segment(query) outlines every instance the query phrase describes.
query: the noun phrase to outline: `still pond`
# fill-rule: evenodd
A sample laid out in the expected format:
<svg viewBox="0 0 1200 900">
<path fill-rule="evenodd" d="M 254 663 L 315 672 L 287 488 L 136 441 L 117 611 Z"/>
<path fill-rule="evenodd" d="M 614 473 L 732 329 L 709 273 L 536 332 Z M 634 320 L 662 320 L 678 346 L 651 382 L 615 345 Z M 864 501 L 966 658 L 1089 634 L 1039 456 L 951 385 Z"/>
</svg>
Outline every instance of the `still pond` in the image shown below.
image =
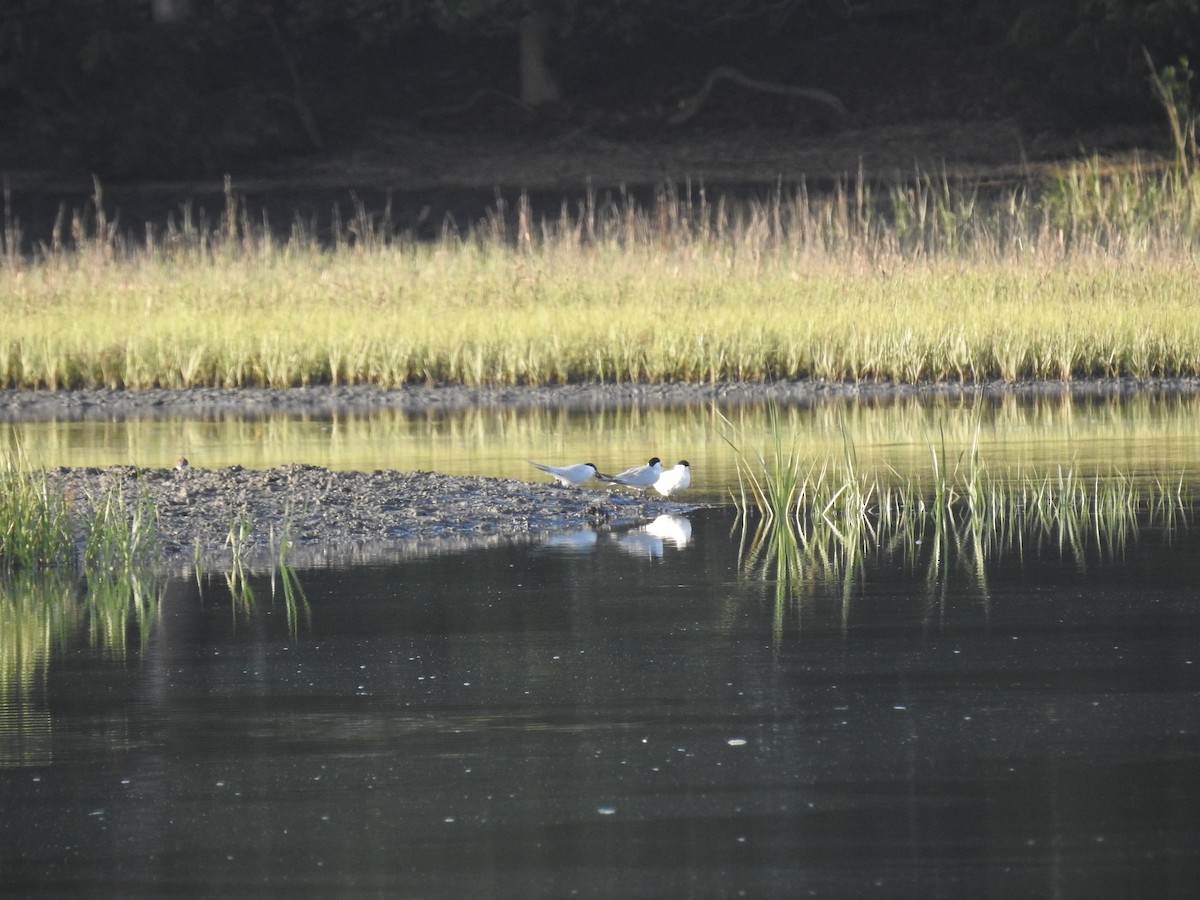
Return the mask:
<svg viewBox="0 0 1200 900">
<path fill-rule="evenodd" d="M 1069 541 L 1051 527 L 1035 539 L 931 547 L 882 541 L 859 559 L 804 557 L 799 578 L 755 551 L 756 521 L 739 520 L 729 496 L 739 485 L 732 444 L 764 453 L 773 439 L 767 409 L 746 406 L 577 413 L 478 411 L 452 415 L 35 423 L 0 426 L 0 438 L 47 465 L 168 464 L 183 453 L 196 465 L 311 463 L 341 468 L 410 468 L 540 479 L 525 459 L 622 467 L 654 455 L 693 463 L 695 511 L 632 528 L 566 533 L 468 549 L 437 542 L 367 567 L 298 570 L 302 597 L 285 597 L 271 572 L 252 576 L 253 597 L 230 591 L 224 572 L 180 573 L 117 629 L 85 602 L 49 604 L 30 582 L 7 585 L 0 596 L 0 893 L 5 896 L 478 897 L 1200 897 L 1200 531 L 1193 502 L 1169 517 L 1146 515 L 1114 532 L 1099 518 Z M 989 467 L 1015 473 L 1070 471 L 1200 491 L 1200 398 L 1139 396 L 1122 400 L 839 403 L 779 410 L 784 432 L 815 465 L 853 452 L 860 464 L 909 473 L 976 448 Z"/>
</svg>

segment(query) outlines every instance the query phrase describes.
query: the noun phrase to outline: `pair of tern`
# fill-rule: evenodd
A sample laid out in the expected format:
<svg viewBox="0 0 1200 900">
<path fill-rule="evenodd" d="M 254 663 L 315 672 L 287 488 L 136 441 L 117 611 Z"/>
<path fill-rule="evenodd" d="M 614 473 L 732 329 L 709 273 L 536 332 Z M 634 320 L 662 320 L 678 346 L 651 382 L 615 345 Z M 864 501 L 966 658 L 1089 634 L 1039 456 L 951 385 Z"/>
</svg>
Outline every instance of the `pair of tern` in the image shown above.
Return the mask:
<svg viewBox="0 0 1200 900">
<path fill-rule="evenodd" d="M 612 476 L 601 474 L 593 463 L 582 463 L 566 466 L 552 466 L 530 461 L 537 468 L 551 475 L 563 485 L 578 487 L 593 477 L 606 482 L 634 488 L 640 492 L 651 486 L 666 498 L 685 489 L 691 484 L 690 465 L 686 460 L 681 460 L 671 469 L 663 472 L 659 457 L 652 457 L 647 464 L 633 467 Z"/>
</svg>

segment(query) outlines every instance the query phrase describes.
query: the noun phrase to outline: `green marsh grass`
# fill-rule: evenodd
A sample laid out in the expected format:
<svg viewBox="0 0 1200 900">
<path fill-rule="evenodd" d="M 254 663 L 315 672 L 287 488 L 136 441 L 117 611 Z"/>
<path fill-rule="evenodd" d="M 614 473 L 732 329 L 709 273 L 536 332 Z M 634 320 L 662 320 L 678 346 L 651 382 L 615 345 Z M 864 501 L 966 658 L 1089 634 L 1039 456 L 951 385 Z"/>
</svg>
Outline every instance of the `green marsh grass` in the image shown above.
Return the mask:
<svg viewBox="0 0 1200 900">
<path fill-rule="evenodd" d="M 778 624 L 792 601 L 821 584 L 840 584 L 844 614 L 848 614 L 853 589 L 869 559 L 899 561 L 908 571 L 924 571 L 931 593 L 944 593 L 950 569 L 967 571 L 987 600 L 987 564 L 1002 559 L 1025 560 L 1053 554 L 1083 569 L 1091 557 L 1117 560 L 1144 527 L 1170 531 L 1190 525 L 1197 503 L 1187 476 L 1136 478 L 1113 467 L 1084 469 L 1062 464 L 1048 470 L 1006 466 L 994 469 L 983 458 L 978 440 L 954 450 L 931 445 L 927 470 L 901 473 L 885 464 L 870 471 L 860 466 L 852 441 L 845 436 L 843 458 L 819 463 L 785 442 L 779 428 L 767 453 L 743 449 L 729 437 L 738 455 L 740 489 L 733 494 L 742 527 L 744 573 L 773 584 Z"/>
<path fill-rule="evenodd" d="M 280 533 L 277 540 L 272 525 L 270 542 L 277 549 L 270 569 L 270 578 L 272 602 L 281 594 L 286 615 L 289 634 L 295 637 L 298 633 L 300 615 L 303 614 L 307 621 L 309 610 L 308 601 L 298 574 L 289 561 L 295 545 L 293 534 L 294 510 L 289 503 L 284 515 Z M 278 592 L 276 586 L 278 580 Z"/>
<path fill-rule="evenodd" d="M 157 529 L 157 511 L 147 494 L 141 492 L 129 503 L 118 486 L 114 485 L 101 497 L 92 499 L 86 516 L 83 564 L 85 571 L 154 571 L 161 566 L 161 552 Z"/>
<path fill-rule="evenodd" d="M 248 509 L 243 508 L 229 526 L 225 541 L 229 556 L 227 563 L 218 568 L 210 564 L 199 546 L 195 547 L 192 567 L 198 593 L 203 597 L 206 592 L 206 585 L 218 575 L 231 601 L 231 611 L 235 618 L 248 614 L 258 601 L 258 594 L 251 582 L 253 571 L 250 558 L 255 549 L 251 544 L 254 523 Z M 293 535 L 294 510 L 290 502 L 285 510 L 277 535 L 274 523 L 268 525 L 268 545 L 272 552 L 268 562 L 268 573 L 271 603 L 282 597 L 289 635 L 298 635 L 301 616 L 307 618 L 309 607 L 300 577 L 290 560 L 296 544 Z"/>
<path fill-rule="evenodd" d="M 191 216 L 135 246 L 118 237 L 98 191 L 91 219 L 73 215 L 68 243 L 56 235 L 35 258 L 0 252 L 0 384 L 11 387 L 107 387 L 453 383 L 483 385 L 814 378 L 841 382 L 1200 375 L 1200 324 L 1195 295 L 1200 224 L 1200 176 L 1171 167 L 1083 161 L 1037 183 L 991 189 L 921 172 L 888 188 L 860 176 L 818 196 L 803 185 L 743 204 L 709 199 L 702 189 L 666 187 L 646 210 L 624 197 L 591 199 L 551 221 L 534 221 L 524 200 L 513 215 L 503 207 L 473 230 L 423 245 L 391 233 L 360 208 L 329 248 L 319 247 L 299 224 L 286 242 L 246 219 L 231 187 L 226 214 L 207 224 Z"/>
<path fill-rule="evenodd" d="M 68 503 L 43 472 L 32 471 L 20 451 L 0 453 L 0 579 L 21 571 L 27 571 L 55 565 L 73 559 L 74 552 Z"/>
<path fill-rule="evenodd" d="M 93 500 L 85 517 L 81 572 L 84 602 L 89 614 L 89 623 L 93 642 L 122 657 L 127 651 L 126 641 L 131 620 L 142 643 L 149 639 L 152 622 L 156 618 L 163 589 L 161 545 L 158 538 L 156 509 L 143 492 L 127 504 L 118 486 L 113 486 L 106 494 Z"/>
<path fill-rule="evenodd" d="M 131 624 L 145 640 L 161 594 L 161 559 L 154 507 L 143 495 L 130 508 L 116 486 L 102 496 L 75 506 L 46 473 L 35 468 L 20 452 L 0 454 L 0 590 L 6 607 L 5 626 L 19 635 L 24 629 L 48 636 L 43 624 L 55 621 L 76 622 L 82 616 L 93 644 L 117 655 L 124 655 Z M 30 657 L 18 647 L 3 647 L 5 667 Z M 45 603 L 64 603 L 72 609 L 66 611 L 40 610 Z"/>
<path fill-rule="evenodd" d="M 235 610 L 240 609 L 244 610 L 253 605 L 256 596 L 249 580 L 249 569 L 246 558 L 248 551 L 248 541 L 253 528 L 253 523 L 248 511 L 244 508 L 229 528 L 225 543 L 231 553 L 229 569 L 226 573 L 226 582 Z"/>
<path fill-rule="evenodd" d="M 157 617 L 165 581 L 162 549 L 158 534 L 156 510 L 147 493 L 136 489 L 129 496 L 116 484 L 97 497 L 69 498 L 45 471 L 39 470 L 19 452 L 0 452 L 0 623 L 0 688 L 0 705 L 13 691 L 22 692 L 53 645 L 59 645 L 82 624 L 92 645 L 123 658 L 131 632 L 145 642 Z M 250 519 L 244 511 L 230 526 L 227 543 L 232 553 L 226 581 L 235 611 L 244 611 L 255 602 L 247 560 Z M 278 572 L 290 631 L 296 633 L 300 615 L 308 609 L 298 575 L 289 562 L 292 547 L 290 510 L 283 523 L 271 570 L 272 597 Z"/>
<path fill-rule="evenodd" d="M 123 659 L 132 633 L 145 642 L 157 615 L 162 589 L 152 511 L 144 501 L 134 510 L 127 510 L 115 489 L 79 514 L 46 473 L 32 469 L 21 455 L 5 453 L 0 455 L 0 621 L 0 715 L 16 725 L 21 744 L 17 754 L 35 759 L 40 751 L 28 743 L 44 715 L 35 699 L 37 685 L 44 682 L 51 652 L 64 650 L 73 636 L 83 632 L 91 646 Z M 5 751 L 0 751 L 0 766 L 5 764 Z M 82 544 L 76 542 L 75 533 L 82 533 Z"/>
</svg>

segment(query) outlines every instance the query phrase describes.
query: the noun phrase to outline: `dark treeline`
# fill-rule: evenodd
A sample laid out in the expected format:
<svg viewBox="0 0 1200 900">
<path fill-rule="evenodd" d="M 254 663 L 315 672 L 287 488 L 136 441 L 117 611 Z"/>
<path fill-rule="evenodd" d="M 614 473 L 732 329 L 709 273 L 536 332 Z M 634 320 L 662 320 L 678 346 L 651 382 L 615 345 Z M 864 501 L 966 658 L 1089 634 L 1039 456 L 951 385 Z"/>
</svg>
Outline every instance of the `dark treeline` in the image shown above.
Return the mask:
<svg viewBox="0 0 1200 900">
<path fill-rule="evenodd" d="M 783 97 L 811 107 L 815 119 L 852 115 L 863 97 L 842 91 L 850 71 L 876 70 L 881 93 L 918 46 L 943 48 L 946 81 L 956 79 L 969 61 L 1001 76 L 980 79 L 974 109 L 940 111 L 949 116 L 1037 106 L 1058 123 L 1141 120 L 1159 111 L 1148 81 L 1150 59 L 1186 99 L 1195 92 L 1186 60 L 1200 45 L 1200 0 L 570 0 L 6 0 L 0 11 L 0 161 L 7 167 L 84 168 L 110 178 L 216 173 L 240 164 L 344 146 L 383 122 L 413 131 L 462 129 L 533 132 L 585 128 L 613 138 L 654 135 L 657 129 L 740 127 L 699 113 L 717 72 L 756 96 Z"/>
</svg>

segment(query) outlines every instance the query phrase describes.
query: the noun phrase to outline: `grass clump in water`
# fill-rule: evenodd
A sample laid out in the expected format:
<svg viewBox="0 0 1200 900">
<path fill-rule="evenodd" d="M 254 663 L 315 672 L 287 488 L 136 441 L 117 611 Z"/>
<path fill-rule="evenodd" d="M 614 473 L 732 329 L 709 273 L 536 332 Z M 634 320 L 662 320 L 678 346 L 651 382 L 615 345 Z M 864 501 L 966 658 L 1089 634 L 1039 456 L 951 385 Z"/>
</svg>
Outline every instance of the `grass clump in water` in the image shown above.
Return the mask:
<svg viewBox="0 0 1200 900">
<path fill-rule="evenodd" d="M 117 656 L 124 656 L 132 627 L 144 642 L 158 609 L 163 585 L 153 509 L 144 497 L 129 510 L 115 488 L 78 515 L 51 476 L 30 466 L 21 453 L 0 452 L 0 622 L 0 704 L 22 716 L 34 708 L 30 698 L 36 679 L 44 676 L 51 648 L 66 645 L 69 636 L 83 626 L 91 643 Z"/>
<path fill-rule="evenodd" d="M 68 503 L 44 473 L 32 473 L 24 463 L 21 454 L 0 453 L 0 577 L 7 577 L 19 572 L 60 565 L 74 560 L 74 552 Z"/>
<path fill-rule="evenodd" d="M 125 657 L 131 634 L 146 642 L 156 619 L 165 585 L 156 509 L 147 494 L 136 486 L 128 493 L 115 483 L 100 496 L 72 502 L 48 473 L 35 469 L 21 453 L 0 453 L 0 656 L 0 711 L 10 717 L 38 714 L 31 699 L 37 679 L 44 678 L 51 650 L 65 647 L 71 636 L 84 628 L 90 643 L 117 657 Z M 245 612 L 254 602 L 247 561 L 250 520 L 244 512 L 229 528 L 232 565 L 226 579 L 235 612 Z M 290 634 L 297 634 L 300 614 L 308 607 L 297 573 L 289 564 L 292 541 L 289 509 L 271 574 L 274 593 L 276 569 L 280 576 Z M 0 750 L 0 766 L 5 762 L 4 750 Z"/>
<path fill-rule="evenodd" d="M 931 587 L 943 586 L 950 567 L 965 566 L 986 594 L 986 566 L 991 561 L 1015 555 L 1020 559 L 1052 552 L 1084 569 L 1091 554 L 1116 559 L 1145 526 L 1169 531 L 1189 525 L 1197 503 L 1186 478 L 1140 480 L 1114 469 L 1084 472 L 1066 465 L 1046 473 L 1018 468 L 993 472 L 984 461 L 977 441 L 954 456 L 931 446 L 929 471 L 923 475 L 902 475 L 888 466 L 871 472 L 860 470 L 852 441 L 845 437 L 843 459 L 818 465 L 787 445 L 777 429 L 771 454 L 737 452 L 741 494 L 733 496 L 743 525 L 744 571 L 774 582 L 778 616 L 782 616 L 784 603 L 819 583 L 840 583 L 845 605 L 867 559 L 898 559 L 909 570 L 925 569 Z M 751 536 L 747 524 L 756 517 L 759 523 Z"/>
</svg>

